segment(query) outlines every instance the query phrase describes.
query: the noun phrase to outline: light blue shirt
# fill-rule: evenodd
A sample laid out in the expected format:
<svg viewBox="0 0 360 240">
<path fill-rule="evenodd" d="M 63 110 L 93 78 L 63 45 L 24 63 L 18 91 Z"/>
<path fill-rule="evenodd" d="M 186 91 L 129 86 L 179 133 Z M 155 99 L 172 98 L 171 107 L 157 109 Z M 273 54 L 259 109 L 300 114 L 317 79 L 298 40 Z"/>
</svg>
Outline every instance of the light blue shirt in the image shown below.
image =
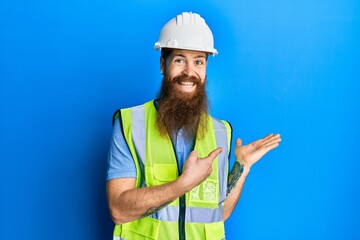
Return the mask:
<svg viewBox="0 0 360 240">
<path fill-rule="evenodd" d="M 121 127 L 122 127 L 119 119 L 116 119 L 113 128 L 113 132 L 108 155 L 108 166 L 107 171 L 106 180 L 117 178 L 136 178 L 136 169 L 135 164 L 129 149 L 122 132 Z M 181 128 L 173 139 L 173 144 L 176 156 L 178 163 L 180 173 L 181 172 L 185 161 L 194 147 L 194 139 L 188 140 L 184 137 L 182 129 Z"/>
</svg>

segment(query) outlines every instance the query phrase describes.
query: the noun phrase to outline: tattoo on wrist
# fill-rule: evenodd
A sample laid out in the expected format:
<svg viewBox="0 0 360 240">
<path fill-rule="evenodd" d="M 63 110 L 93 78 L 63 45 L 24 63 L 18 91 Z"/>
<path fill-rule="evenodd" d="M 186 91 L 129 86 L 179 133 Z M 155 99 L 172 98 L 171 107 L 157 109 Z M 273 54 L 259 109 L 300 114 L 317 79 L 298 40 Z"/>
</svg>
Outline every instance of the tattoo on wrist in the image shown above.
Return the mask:
<svg viewBox="0 0 360 240">
<path fill-rule="evenodd" d="M 244 168 L 244 164 L 242 164 L 238 161 L 235 161 L 234 165 L 229 176 L 228 180 L 227 191 L 227 195 L 228 195 L 236 184 L 236 183 L 239 179 L 243 172 Z"/>
<path fill-rule="evenodd" d="M 142 216 L 143 217 L 149 216 L 150 215 L 158 211 L 166 206 L 172 202 L 170 201 L 168 202 L 167 202 L 159 206 L 150 207 Z"/>
</svg>

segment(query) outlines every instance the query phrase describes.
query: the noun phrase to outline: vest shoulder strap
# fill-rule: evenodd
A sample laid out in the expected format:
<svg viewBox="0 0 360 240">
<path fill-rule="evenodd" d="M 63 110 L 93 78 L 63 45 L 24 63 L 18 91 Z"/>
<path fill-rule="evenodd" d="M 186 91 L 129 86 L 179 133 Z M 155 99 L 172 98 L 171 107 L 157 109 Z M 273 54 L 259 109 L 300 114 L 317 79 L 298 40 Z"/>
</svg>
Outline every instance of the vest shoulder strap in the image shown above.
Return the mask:
<svg viewBox="0 0 360 240">
<path fill-rule="evenodd" d="M 230 122 L 223 120 L 220 121 L 224 124 L 224 125 L 226 129 L 228 138 L 228 150 L 229 156 L 227 157 L 230 157 L 231 150 L 232 136 L 233 138 L 232 131 L 232 127 L 230 123 Z"/>
<path fill-rule="evenodd" d="M 128 147 L 133 158 L 134 163 L 136 168 L 136 187 L 140 187 L 141 179 L 141 175 L 139 161 L 134 144 L 134 143 L 132 139 L 132 123 L 131 108 L 128 108 L 124 109 L 119 109 L 114 113 L 112 122 L 114 126 L 115 121 L 119 118 L 119 119 L 121 123 L 121 130 Z"/>
</svg>

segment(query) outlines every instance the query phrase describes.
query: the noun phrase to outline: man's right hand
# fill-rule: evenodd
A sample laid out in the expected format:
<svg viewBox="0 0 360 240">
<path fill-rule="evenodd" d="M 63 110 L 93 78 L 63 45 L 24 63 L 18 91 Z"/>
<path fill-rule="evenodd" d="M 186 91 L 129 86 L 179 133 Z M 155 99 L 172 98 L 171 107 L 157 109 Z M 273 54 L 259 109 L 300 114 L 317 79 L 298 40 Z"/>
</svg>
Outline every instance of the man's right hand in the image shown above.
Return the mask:
<svg viewBox="0 0 360 240">
<path fill-rule="evenodd" d="M 192 151 L 189 156 L 185 162 L 183 169 L 183 173 L 180 175 L 179 180 L 183 183 L 185 188 L 189 191 L 198 185 L 209 177 L 212 172 L 212 164 L 215 158 L 222 152 L 222 148 L 218 148 L 213 151 L 205 158 L 198 158 L 198 155 L 196 151 Z"/>
<path fill-rule="evenodd" d="M 183 170 L 183 173 L 179 178 L 172 182 L 157 186 L 147 187 L 135 188 L 135 178 L 120 178 L 109 180 L 107 183 L 107 193 L 110 211 L 113 221 L 117 224 L 121 224 L 138 219 L 156 210 L 160 209 L 165 205 L 186 193 L 205 180 L 212 173 L 212 164 L 215 158 L 221 153 L 222 149 L 218 148 L 210 153 L 206 158 L 199 158 L 195 151 L 191 152 L 185 163 Z"/>
</svg>

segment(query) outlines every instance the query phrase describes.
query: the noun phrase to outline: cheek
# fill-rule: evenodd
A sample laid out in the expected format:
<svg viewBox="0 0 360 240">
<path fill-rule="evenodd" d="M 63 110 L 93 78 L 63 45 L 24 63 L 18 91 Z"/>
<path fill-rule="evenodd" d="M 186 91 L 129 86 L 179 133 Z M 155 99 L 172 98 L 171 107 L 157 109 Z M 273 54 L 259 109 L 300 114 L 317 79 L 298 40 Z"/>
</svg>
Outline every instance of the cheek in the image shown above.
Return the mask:
<svg viewBox="0 0 360 240">
<path fill-rule="evenodd" d="M 175 68 L 169 68 L 167 74 L 168 72 L 168 75 L 171 79 L 179 75 L 180 73 L 181 75 L 181 71 L 179 69 Z"/>
<path fill-rule="evenodd" d="M 206 71 L 202 71 L 198 72 L 198 74 L 199 78 L 200 77 L 202 83 L 204 83 L 206 76 Z"/>
</svg>

